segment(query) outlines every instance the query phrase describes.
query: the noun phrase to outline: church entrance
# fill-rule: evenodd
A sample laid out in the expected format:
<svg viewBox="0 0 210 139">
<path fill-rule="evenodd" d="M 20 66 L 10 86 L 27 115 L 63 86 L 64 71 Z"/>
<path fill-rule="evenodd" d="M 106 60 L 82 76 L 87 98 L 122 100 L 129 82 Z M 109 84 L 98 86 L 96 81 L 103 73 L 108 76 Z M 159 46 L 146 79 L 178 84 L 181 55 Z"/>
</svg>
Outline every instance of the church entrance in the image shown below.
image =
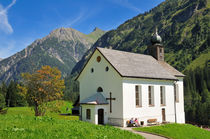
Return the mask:
<svg viewBox="0 0 210 139">
<path fill-rule="evenodd" d="M 163 108 L 162 111 L 162 122 L 166 121 L 165 110 L 165 108 Z"/>
<path fill-rule="evenodd" d="M 104 124 L 104 109 L 98 109 L 98 124 Z"/>
</svg>

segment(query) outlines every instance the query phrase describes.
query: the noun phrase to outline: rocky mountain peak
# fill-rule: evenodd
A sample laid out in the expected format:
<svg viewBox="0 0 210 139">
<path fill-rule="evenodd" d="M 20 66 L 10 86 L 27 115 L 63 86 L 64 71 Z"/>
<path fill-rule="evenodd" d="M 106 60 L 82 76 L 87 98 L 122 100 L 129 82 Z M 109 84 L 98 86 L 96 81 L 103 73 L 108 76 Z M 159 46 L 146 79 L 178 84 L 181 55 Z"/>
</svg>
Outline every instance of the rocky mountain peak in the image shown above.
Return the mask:
<svg viewBox="0 0 210 139">
<path fill-rule="evenodd" d="M 65 41 L 74 40 L 85 41 L 83 35 L 84 34 L 74 29 L 70 28 L 66 28 L 62 27 L 63 28 L 59 28 L 52 31 L 49 35 L 45 37 L 45 39 L 52 38 L 58 38 L 59 41 Z"/>
<path fill-rule="evenodd" d="M 103 31 L 99 28 L 97 27 L 96 26 L 92 32 L 99 31 Z"/>
</svg>

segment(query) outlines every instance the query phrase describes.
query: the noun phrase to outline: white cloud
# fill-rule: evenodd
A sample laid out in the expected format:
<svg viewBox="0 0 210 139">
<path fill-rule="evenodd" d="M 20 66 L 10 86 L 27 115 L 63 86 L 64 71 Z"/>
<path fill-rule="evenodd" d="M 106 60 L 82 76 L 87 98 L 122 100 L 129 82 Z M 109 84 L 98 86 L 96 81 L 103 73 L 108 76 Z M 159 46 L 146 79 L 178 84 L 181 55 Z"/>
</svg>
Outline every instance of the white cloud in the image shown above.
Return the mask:
<svg viewBox="0 0 210 139">
<path fill-rule="evenodd" d="M 78 16 L 74 19 L 69 21 L 66 25 L 68 27 L 72 27 L 73 25 L 79 23 L 77 22 L 81 22 L 79 21 L 84 18 L 84 12 L 80 12 Z"/>
<path fill-rule="evenodd" d="M 5 9 L 0 3 L 0 32 L 2 30 L 4 32 L 9 34 L 13 33 L 13 29 L 9 22 L 8 21 L 8 14 L 7 16 L 8 11 L 16 2 L 16 0 L 13 0 L 11 4 L 9 4 Z"/>
<path fill-rule="evenodd" d="M 127 0 L 109 0 L 112 2 L 126 8 L 139 13 L 143 11 L 131 3 Z"/>
</svg>

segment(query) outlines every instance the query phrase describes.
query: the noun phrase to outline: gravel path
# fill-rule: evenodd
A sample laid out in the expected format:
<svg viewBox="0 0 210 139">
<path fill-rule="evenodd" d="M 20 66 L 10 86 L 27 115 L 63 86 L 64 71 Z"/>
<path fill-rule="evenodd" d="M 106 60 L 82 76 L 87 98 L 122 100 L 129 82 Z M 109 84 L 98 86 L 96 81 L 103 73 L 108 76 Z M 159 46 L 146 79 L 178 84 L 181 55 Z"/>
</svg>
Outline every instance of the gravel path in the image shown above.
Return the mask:
<svg viewBox="0 0 210 139">
<path fill-rule="evenodd" d="M 127 130 L 136 134 L 138 134 L 142 136 L 146 139 L 169 139 L 158 135 L 151 134 L 138 131 L 132 130 L 132 128 L 126 127 L 118 127 L 123 130 Z"/>
</svg>

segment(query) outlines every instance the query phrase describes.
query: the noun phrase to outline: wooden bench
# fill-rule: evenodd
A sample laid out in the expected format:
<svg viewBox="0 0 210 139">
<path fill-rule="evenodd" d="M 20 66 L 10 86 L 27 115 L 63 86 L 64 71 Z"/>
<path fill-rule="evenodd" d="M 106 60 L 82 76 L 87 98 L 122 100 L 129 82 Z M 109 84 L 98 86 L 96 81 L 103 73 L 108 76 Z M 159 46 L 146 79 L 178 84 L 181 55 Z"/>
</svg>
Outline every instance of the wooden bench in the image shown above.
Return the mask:
<svg viewBox="0 0 210 139">
<path fill-rule="evenodd" d="M 159 125 L 159 122 L 157 122 L 157 119 L 148 119 L 147 121 L 147 125 L 150 126 L 155 125 Z"/>
</svg>

